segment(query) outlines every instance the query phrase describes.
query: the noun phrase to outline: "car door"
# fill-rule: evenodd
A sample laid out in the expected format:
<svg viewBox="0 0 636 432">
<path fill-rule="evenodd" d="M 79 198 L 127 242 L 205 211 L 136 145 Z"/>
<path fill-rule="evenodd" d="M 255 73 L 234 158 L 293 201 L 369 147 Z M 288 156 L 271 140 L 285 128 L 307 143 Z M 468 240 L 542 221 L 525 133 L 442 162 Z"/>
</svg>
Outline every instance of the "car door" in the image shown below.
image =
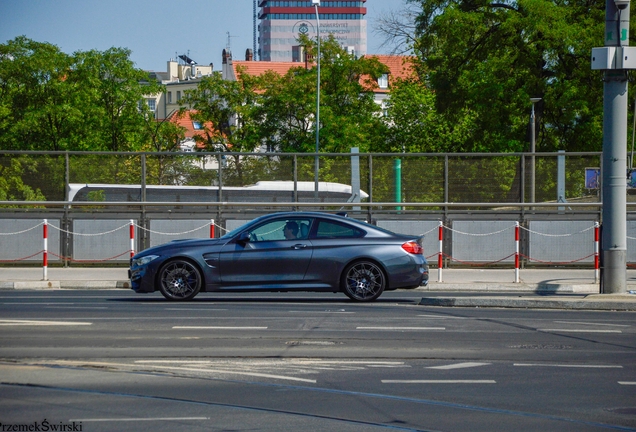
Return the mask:
<svg viewBox="0 0 636 432">
<path fill-rule="evenodd" d="M 298 288 L 302 286 L 306 271 L 311 261 L 313 250 L 311 242 L 307 238 L 308 228 L 311 224 L 311 218 L 282 218 L 270 220 L 250 229 L 248 233 L 243 233 L 243 239 L 230 242 L 221 249 L 219 263 L 222 289 L 270 289 L 274 288 L 287 289 Z M 286 228 L 293 224 L 297 227 L 295 238 L 286 238 Z"/>
</svg>

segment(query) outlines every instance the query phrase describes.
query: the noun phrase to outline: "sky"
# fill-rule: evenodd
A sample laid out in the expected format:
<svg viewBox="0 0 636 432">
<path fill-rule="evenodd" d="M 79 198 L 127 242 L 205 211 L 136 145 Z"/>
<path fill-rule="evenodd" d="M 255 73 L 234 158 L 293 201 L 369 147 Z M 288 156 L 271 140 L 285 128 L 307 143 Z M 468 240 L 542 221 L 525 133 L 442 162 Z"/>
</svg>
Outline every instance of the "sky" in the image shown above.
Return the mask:
<svg viewBox="0 0 636 432">
<path fill-rule="evenodd" d="M 47 42 L 59 47 L 61 51 L 70 54 L 76 51 L 87 51 L 92 49 L 104 51 L 112 47 L 128 48 L 132 51 L 131 58 L 136 67 L 146 70 L 166 71 L 166 61 L 184 53 L 201 65 L 214 64 L 214 70 L 220 70 L 222 51 L 229 43 L 234 59 L 242 59 L 246 49 L 253 47 L 253 0 L 189 0 L 184 2 L 172 0 L 0 0 L 0 44 L 22 35 L 37 42 Z M 390 52 L 392 47 L 381 47 L 384 39 L 375 32 L 377 18 L 392 11 L 396 12 L 404 8 L 404 0 L 367 0 L 368 54 L 384 54 Z"/>
</svg>

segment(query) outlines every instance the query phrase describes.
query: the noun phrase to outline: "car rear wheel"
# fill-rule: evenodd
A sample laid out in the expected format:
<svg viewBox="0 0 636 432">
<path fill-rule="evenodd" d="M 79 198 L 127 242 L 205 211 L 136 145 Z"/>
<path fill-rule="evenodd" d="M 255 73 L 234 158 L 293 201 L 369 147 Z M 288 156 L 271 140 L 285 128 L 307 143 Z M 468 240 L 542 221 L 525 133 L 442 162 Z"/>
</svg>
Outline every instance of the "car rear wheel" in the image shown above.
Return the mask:
<svg viewBox="0 0 636 432">
<path fill-rule="evenodd" d="M 159 274 L 160 291 L 165 298 L 169 300 L 189 300 L 196 296 L 200 290 L 202 285 L 202 277 L 198 268 L 187 260 L 174 260 L 168 262 L 161 267 Z"/>
<path fill-rule="evenodd" d="M 386 287 L 386 278 L 381 268 L 376 264 L 370 261 L 359 261 L 351 264 L 347 267 L 343 273 L 341 284 L 344 292 L 351 299 L 357 301 L 372 301 L 378 298 L 382 293 Z"/>
</svg>

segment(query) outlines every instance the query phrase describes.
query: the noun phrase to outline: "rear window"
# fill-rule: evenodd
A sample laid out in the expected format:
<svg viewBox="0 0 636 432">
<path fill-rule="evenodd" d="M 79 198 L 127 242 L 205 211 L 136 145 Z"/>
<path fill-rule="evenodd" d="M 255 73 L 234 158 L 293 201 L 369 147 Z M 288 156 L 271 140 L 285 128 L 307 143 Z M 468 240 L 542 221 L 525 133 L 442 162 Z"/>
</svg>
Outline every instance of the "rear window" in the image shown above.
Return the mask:
<svg viewBox="0 0 636 432">
<path fill-rule="evenodd" d="M 365 232 L 360 229 L 347 225 L 332 221 L 320 220 L 318 223 L 316 234 L 316 238 L 358 238 L 364 236 Z"/>
</svg>

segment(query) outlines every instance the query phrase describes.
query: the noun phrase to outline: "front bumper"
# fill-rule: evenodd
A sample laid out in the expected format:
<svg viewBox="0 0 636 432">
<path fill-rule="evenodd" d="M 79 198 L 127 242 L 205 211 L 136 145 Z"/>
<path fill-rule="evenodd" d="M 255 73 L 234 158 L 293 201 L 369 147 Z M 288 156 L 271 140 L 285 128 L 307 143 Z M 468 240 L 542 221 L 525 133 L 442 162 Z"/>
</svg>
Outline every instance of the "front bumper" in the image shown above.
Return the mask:
<svg viewBox="0 0 636 432">
<path fill-rule="evenodd" d="M 138 293 L 150 293 L 155 291 L 154 280 L 154 276 L 149 270 L 148 266 L 144 266 L 133 269 L 128 269 L 128 276 L 130 280 L 132 290 Z"/>
</svg>

